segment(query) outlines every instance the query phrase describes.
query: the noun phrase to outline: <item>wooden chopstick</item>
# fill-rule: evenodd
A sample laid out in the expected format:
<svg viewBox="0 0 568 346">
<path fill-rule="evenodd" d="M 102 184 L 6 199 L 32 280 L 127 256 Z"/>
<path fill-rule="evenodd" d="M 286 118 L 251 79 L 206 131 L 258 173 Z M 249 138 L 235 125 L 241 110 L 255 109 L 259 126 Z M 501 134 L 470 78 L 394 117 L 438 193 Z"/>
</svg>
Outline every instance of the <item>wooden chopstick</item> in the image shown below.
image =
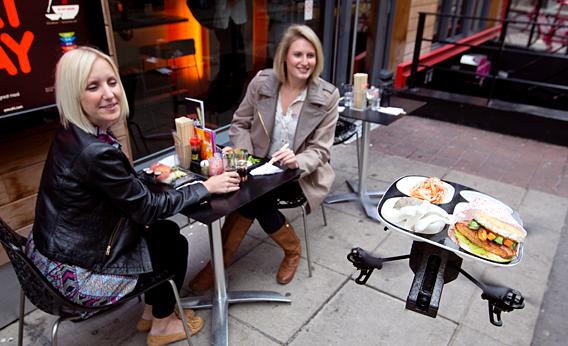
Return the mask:
<svg viewBox="0 0 568 346">
<path fill-rule="evenodd" d="M 287 149 L 289 145 L 290 144 L 286 143 L 278 150 L 281 151 Z M 272 165 L 276 160 L 275 157 L 273 157 L 268 161 L 268 165 Z"/>
</svg>

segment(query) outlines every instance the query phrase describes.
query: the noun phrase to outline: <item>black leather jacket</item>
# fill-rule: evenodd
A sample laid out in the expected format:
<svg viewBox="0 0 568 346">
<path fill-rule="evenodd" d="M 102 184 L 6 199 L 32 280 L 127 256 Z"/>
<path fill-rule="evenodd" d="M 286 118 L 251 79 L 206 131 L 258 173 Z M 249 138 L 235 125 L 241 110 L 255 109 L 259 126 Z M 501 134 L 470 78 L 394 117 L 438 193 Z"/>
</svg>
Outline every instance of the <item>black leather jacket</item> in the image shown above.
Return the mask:
<svg viewBox="0 0 568 346">
<path fill-rule="evenodd" d="M 166 218 L 209 197 L 209 193 L 203 184 L 195 184 L 180 190 L 151 190 L 139 178 L 125 155 L 118 149 L 101 141 L 70 123 L 67 129 L 59 127 L 45 164 L 38 195 L 33 233 L 35 243 L 39 251 L 50 259 L 107 274 L 138 274 L 152 271 L 149 251 L 142 235 L 146 226 L 158 219 Z"/>
</svg>

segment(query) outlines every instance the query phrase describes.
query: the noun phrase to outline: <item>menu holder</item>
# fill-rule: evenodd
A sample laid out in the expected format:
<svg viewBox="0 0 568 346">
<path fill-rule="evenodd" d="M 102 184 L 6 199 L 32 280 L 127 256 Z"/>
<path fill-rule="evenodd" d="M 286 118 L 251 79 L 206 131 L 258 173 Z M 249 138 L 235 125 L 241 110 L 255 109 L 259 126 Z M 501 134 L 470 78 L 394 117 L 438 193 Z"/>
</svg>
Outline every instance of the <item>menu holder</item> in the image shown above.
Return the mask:
<svg viewBox="0 0 568 346">
<path fill-rule="evenodd" d="M 417 233 L 392 222 L 384 214 L 383 207 L 388 200 L 398 197 L 408 197 L 409 195 L 404 193 L 397 188 L 401 180 L 409 178 L 422 177 L 409 175 L 399 178 L 393 183 L 388 188 L 378 204 L 378 215 L 381 222 L 389 228 L 397 231 L 418 241 L 425 242 L 455 253 L 461 257 L 478 261 L 496 266 L 508 267 L 517 265 L 521 261 L 524 250 L 524 243 L 520 243 L 517 254 L 510 262 L 497 262 L 474 254 L 463 249 L 450 237 L 448 232 L 452 226 L 447 224 L 440 232 L 433 234 L 427 234 Z M 453 190 L 453 196 L 447 202 L 434 205 L 442 209 L 449 214 L 453 214 L 457 210 L 459 211 L 464 205 L 472 200 L 468 197 L 474 194 L 477 198 L 486 196 L 486 199 L 497 204 L 501 203 L 504 209 L 507 208 L 511 211 L 511 218 L 518 220 L 518 216 L 512 209 L 502 202 L 493 197 L 466 186 L 445 180 L 442 183 L 449 184 Z M 469 198 L 464 198 L 464 195 Z"/>
<path fill-rule="evenodd" d="M 209 129 L 205 128 L 197 128 L 197 126 L 194 130 L 196 136 L 200 139 L 201 143 L 201 158 L 206 159 L 210 158 L 214 154 L 216 146 L 215 145 L 215 134 L 214 130 Z"/>
</svg>

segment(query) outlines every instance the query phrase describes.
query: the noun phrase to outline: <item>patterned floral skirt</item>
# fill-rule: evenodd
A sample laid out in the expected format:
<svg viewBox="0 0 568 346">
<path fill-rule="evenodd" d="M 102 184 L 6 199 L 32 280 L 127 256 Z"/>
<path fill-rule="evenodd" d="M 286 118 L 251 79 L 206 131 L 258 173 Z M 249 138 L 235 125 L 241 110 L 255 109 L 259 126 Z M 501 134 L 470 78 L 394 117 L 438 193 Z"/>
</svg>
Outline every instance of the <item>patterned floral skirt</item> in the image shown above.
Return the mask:
<svg viewBox="0 0 568 346">
<path fill-rule="evenodd" d="M 26 247 L 26 254 L 52 285 L 63 295 L 71 301 L 84 306 L 99 306 L 112 304 L 116 302 L 133 290 L 137 283 L 138 275 L 126 275 L 98 274 L 83 268 L 54 261 L 49 259 L 39 252 L 35 246 L 32 233 L 30 233 Z"/>
</svg>

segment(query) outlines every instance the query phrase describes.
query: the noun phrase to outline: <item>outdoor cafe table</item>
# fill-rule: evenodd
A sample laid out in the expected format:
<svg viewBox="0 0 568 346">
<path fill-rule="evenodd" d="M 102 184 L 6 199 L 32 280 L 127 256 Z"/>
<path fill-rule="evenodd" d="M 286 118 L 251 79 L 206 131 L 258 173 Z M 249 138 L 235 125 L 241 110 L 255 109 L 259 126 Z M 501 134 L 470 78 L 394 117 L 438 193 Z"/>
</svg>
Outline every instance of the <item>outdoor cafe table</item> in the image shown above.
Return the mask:
<svg viewBox="0 0 568 346">
<path fill-rule="evenodd" d="M 363 110 L 359 110 L 352 108 L 346 108 L 339 114 L 343 117 L 362 121 L 361 147 L 359 155 L 359 159 L 360 165 L 359 170 L 358 183 L 347 180 L 347 183 L 352 192 L 350 193 L 328 196 L 325 200 L 325 204 L 330 204 L 348 201 L 359 201 L 368 217 L 378 221 L 377 202 L 371 199 L 381 197 L 384 192 L 380 191 L 371 191 L 367 190 L 366 184 L 368 164 L 368 155 L 370 124 L 371 123 L 387 126 L 401 118 L 403 115 L 395 115 L 378 111 L 374 111 L 369 108 Z M 426 104 L 425 102 L 397 97 L 392 97 L 390 102 L 393 107 L 403 108 L 407 114 L 412 112 Z"/>
<path fill-rule="evenodd" d="M 276 292 L 266 291 L 228 291 L 225 278 L 225 274 L 220 223 L 220 219 L 250 202 L 286 183 L 298 179 L 301 172 L 298 168 L 271 175 L 257 176 L 249 175 L 247 181 L 243 183 L 238 191 L 224 195 L 214 195 L 209 202 L 197 208 L 188 208 L 180 213 L 190 218 L 207 225 L 211 250 L 211 258 L 214 271 L 215 283 L 211 296 L 189 297 L 182 298 L 182 305 L 187 308 L 212 308 L 212 345 L 228 345 L 228 305 L 235 303 L 268 302 L 279 302 L 290 303 L 291 300 Z"/>
</svg>

